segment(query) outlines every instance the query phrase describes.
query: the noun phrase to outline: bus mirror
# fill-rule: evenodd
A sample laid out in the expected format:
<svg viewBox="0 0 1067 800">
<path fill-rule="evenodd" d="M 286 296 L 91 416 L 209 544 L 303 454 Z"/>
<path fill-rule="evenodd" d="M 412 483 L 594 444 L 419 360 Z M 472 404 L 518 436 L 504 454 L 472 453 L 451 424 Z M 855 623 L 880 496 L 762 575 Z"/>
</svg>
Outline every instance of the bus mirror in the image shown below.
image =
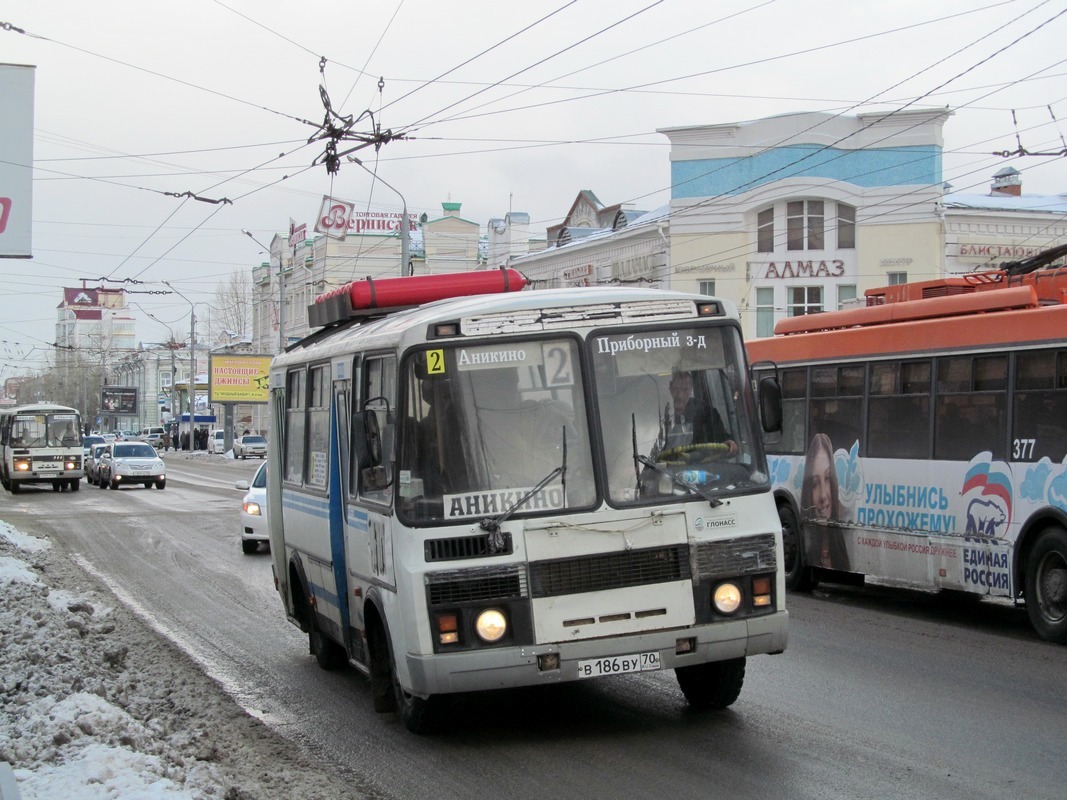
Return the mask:
<svg viewBox="0 0 1067 800">
<path fill-rule="evenodd" d="M 375 467 L 381 465 L 381 440 L 377 417 L 374 411 L 367 410 L 353 414 L 353 448 L 357 463 L 361 470 Z"/>
<path fill-rule="evenodd" d="M 767 376 L 760 379 L 759 384 L 759 401 L 762 425 L 765 432 L 773 432 L 780 431 L 782 427 L 782 396 L 780 384 L 774 376 Z"/>
<path fill-rule="evenodd" d="M 388 488 L 391 482 L 389 475 L 384 466 L 380 465 L 370 467 L 366 468 L 361 471 L 363 490 L 382 490 Z"/>
</svg>

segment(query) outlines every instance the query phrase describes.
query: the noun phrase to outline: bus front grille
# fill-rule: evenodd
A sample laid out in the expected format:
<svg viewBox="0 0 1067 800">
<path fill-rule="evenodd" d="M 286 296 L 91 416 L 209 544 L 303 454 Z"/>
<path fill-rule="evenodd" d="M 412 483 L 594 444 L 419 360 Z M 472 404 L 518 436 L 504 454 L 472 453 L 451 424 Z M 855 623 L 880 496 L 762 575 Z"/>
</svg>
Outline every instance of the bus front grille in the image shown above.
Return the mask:
<svg viewBox="0 0 1067 800">
<path fill-rule="evenodd" d="M 690 578 L 689 552 L 686 545 L 671 546 L 533 562 L 529 564 L 531 595 L 536 598 L 550 597 L 676 581 Z"/>
<path fill-rule="evenodd" d="M 697 543 L 694 547 L 695 578 L 731 577 L 762 572 L 773 572 L 776 567 L 775 535 L 769 533 L 755 536 Z"/>
<path fill-rule="evenodd" d="M 503 537 L 503 548 L 495 551 L 491 547 L 489 534 L 441 539 L 430 539 L 425 542 L 424 556 L 426 562 L 469 559 L 512 554 L 513 550 L 512 534 L 504 532 Z"/>
<path fill-rule="evenodd" d="M 527 595 L 526 584 L 522 570 L 516 564 L 507 566 L 476 569 L 452 570 L 426 574 L 427 593 L 431 607 L 445 606 L 471 602 L 481 602 L 523 597 Z"/>
</svg>

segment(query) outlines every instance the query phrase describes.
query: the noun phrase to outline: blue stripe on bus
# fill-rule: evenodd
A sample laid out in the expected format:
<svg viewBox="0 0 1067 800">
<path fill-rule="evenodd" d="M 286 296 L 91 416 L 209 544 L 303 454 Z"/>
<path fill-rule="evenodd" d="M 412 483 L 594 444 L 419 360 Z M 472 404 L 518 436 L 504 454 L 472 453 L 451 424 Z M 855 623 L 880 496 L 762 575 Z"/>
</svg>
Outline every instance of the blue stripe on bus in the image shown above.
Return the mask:
<svg viewBox="0 0 1067 800">
<path fill-rule="evenodd" d="M 283 506 L 288 509 L 312 515 L 324 519 L 329 519 L 329 499 L 315 496 L 304 495 L 293 491 L 283 491 Z M 369 515 L 365 510 L 349 507 L 345 521 L 351 527 L 361 531 L 367 531 L 369 524 Z"/>
<path fill-rule="evenodd" d="M 291 491 L 284 491 L 282 501 L 283 507 L 296 511 L 307 513 L 324 519 L 328 518 L 328 499 L 304 495 Z"/>
</svg>

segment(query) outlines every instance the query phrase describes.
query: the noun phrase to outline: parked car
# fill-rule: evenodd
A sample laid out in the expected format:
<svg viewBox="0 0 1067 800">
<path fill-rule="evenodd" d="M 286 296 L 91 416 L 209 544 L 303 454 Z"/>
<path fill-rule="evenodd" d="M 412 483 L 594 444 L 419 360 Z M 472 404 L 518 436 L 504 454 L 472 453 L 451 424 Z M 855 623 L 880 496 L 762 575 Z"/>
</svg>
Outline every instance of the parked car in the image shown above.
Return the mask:
<svg viewBox="0 0 1067 800">
<path fill-rule="evenodd" d="M 265 458 L 267 451 L 267 441 L 262 435 L 246 434 L 235 439 L 233 446 L 234 459 L 239 458 L 246 459 L 250 456 Z"/>
<path fill-rule="evenodd" d="M 267 526 L 266 486 L 267 465 L 265 461 L 257 470 L 251 483 L 241 480 L 235 482 L 235 488 L 246 491 L 242 501 L 240 517 L 242 550 L 246 555 L 255 552 L 261 542 L 269 545 Z"/>
<path fill-rule="evenodd" d="M 154 447 L 161 446 L 163 437 L 166 431 L 164 427 L 160 426 L 151 426 L 142 428 L 139 438 L 143 441 L 148 443 Z"/>
<path fill-rule="evenodd" d="M 86 480 L 91 484 L 96 484 L 96 467 L 103 452 L 107 447 L 107 443 L 93 444 L 89 453 L 83 463 Z"/>
<path fill-rule="evenodd" d="M 209 444 L 208 449 L 210 453 L 219 454 L 223 454 L 226 452 L 225 447 L 225 431 L 221 430 L 216 430 L 211 432 L 209 439 Z"/>
<path fill-rule="evenodd" d="M 141 483 L 146 488 L 153 486 L 162 491 L 166 485 L 165 464 L 152 446 L 146 442 L 123 442 L 114 443 L 106 446 L 96 467 L 97 478 L 95 484 L 101 488 L 117 489 L 124 485 Z"/>
</svg>

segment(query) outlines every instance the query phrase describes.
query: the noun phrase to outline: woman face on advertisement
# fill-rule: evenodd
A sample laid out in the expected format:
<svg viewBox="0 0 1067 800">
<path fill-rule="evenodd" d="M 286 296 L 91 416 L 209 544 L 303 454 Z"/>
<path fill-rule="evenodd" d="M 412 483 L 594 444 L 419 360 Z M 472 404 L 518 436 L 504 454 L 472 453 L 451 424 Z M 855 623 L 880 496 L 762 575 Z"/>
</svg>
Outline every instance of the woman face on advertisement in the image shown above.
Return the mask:
<svg viewBox="0 0 1067 800">
<path fill-rule="evenodd" d="M 833 467 L 830 455 L 824 448 L 819 448 L 812 462 L 810 479 L 811 481 L 812 501 L 816 518 L 826 520 L 832 517 L 833 498 L 832 483 L 832 473 Z"/>
</svg>

